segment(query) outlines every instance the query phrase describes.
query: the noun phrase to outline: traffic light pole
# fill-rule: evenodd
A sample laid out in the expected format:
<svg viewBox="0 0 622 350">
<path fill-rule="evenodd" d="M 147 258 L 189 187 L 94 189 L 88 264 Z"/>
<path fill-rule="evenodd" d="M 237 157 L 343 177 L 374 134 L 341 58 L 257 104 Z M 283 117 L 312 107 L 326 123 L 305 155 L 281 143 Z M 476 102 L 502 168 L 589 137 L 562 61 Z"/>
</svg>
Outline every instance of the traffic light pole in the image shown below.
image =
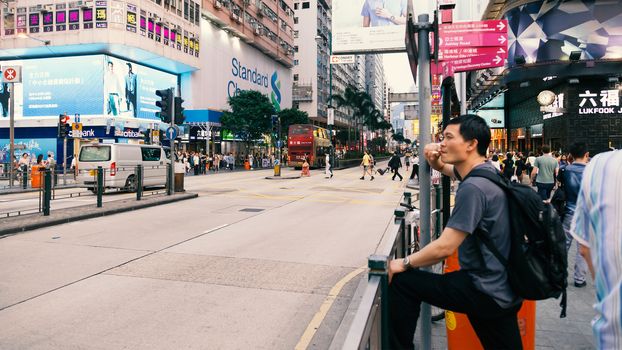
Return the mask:
<svg viewBox="0 0 622 350">
<path fill-rule="evenodd" d="M 168 195 L 172 195 L 174 192 L 174 186 L 175 164 L 175 138 L 170 141 L 170 168 L 169 172 L 170 180 L 168 192 Z M 175 105 L 173 96 L 174 96 L 175 87 L 172 87 L 169 94 L 170 100 L 170 127 L 175 127 Z M 179 89 L 177 93 L 180 93 Z"/>
<path fill-rule="evenodd" d="M 67 159 L 67 137 L 64 137 L 63 140 L 63 185 L 66 185 L 67 165 L 66 167 Z M 74 153 L 74 157 L 76 156 Z"/>
</svg>

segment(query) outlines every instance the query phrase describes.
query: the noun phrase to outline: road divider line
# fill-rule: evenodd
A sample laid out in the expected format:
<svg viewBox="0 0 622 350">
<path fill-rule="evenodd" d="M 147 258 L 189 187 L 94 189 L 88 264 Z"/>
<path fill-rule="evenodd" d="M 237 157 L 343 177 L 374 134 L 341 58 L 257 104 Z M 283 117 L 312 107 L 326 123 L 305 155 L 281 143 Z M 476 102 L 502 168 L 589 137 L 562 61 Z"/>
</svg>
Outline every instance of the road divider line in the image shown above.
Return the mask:
<svg viewBox="0 0 622 350">
<path fill-rule="evenodd" d="M 305 350 L 307 348 L 335 300 L 345 285 L 351 280 L 362 272 L 366 270 L 365 266 L 356 269 L 344 277 L 333 286 L 322 304 L 308 325 L 295 348 L 295 350 Z"/>
<path fill-rule="evenodd" d="M 203 232 L 203 234 L 207 234 L 220 229 L 226 227 L 230 225 L 228 224 L 225 224 L 218 226 L 210 229 Z"/>
</svg>

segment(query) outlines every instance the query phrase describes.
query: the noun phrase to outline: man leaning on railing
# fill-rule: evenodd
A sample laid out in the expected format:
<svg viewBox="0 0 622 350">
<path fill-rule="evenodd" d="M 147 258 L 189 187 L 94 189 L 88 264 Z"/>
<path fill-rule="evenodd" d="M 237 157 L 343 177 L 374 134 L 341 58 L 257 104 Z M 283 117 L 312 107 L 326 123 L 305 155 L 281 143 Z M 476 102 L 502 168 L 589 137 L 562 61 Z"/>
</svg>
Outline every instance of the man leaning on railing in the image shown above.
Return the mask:
<svg viewBox="0 0 622 350">
<path fill-rule="evenodd" d="M 389 269 L 390 288 L 391 340 L 391 349 L 413 349 L 413 338 L 422 302 L 467 315 L 484 348 L 489 349 L 523 349 L 516 316 L 522 302 L 511 289 L 507 277 L 506 269 L 491 252 L 481 245 L 473 234 L 477 229 L 484 230 L 506 258 L 509 254 L 510 244 L 510 226 L 507 199 L 502 189 L 486 179 L 470 176 L 464 180 L 456 193 L 454 209 L 441 236 L 420 250 L 403 259 L 391 261 Z M 450 121 L 443 133 L 444 139 L 440 144 L 430 144 L 425 147 L 424 154 L 431 167 L 447 175 L 463 179 L 475 168 L 496 171 L 493 165 L 486 161 L 486 152 L 491 139 L 490 131 L 484 119 L 471 115 L 463 115 Z M 445 259 L 453 253 L 458 248 L 461 270 L 440 275 L 416 269 L 432 265 Z"/>
</svg>

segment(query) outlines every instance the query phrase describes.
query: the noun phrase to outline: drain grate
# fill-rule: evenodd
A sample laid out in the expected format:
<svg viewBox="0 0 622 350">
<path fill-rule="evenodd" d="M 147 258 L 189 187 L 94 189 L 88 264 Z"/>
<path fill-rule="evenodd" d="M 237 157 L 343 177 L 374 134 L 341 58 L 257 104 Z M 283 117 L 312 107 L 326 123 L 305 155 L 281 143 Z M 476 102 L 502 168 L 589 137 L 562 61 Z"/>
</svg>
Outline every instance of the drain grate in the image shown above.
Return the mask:
<svg viewBox="0 0 622 350">
<path fill-rule="evenodd" d="M 255 208 L 243 208 L 245 209 L 241 209 L 238 211 L 245 212 L 260 212 L 264 210 L 265 209 Z"/>
</svg>

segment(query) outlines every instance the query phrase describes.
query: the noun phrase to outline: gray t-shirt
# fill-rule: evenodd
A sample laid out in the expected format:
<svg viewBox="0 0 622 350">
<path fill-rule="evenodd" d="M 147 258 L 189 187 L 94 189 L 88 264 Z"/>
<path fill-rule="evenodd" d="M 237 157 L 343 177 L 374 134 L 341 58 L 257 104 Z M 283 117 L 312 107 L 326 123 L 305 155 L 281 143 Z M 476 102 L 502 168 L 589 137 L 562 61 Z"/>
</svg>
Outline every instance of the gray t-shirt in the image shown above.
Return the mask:
<svg viewBox="0 0 622 350">
<path fill-rule="evenodd" d="M 456 193 L 455 206 L 449 219 L 447 226 L 457 230 L 470 233 L 459 248 L 459 260 L 461 269 L 467 271 L 471 277 L 476 288 L 494 299 L 501 307 L 506 308 L 515 305 L 518 300 L 511 288 L 507 279 L 507 272 L 503 265 L 473 233 L 478 229 L 486 232 L 497 249 L 507 258 L 510 250 L 510 231 L 508 201 L 502 189 L 487 179 L 478 177 L 470 177 L 461 183 Z M 496 169 L 489 161 L 475 167 L 479 169 L 486 169 L 496 173 Z"/>
<path fill-rule="evenodd" d="M 555 169 L 559 167 L 558 161 L 553 157 L 549 155 L 542 155 L 544 156 L 537 157 L 533 165 L 538 168 L 538 174 L 537 172 L 536 182 L 544 184 L 551 184 L 555 182 Z"/>
</svg>

